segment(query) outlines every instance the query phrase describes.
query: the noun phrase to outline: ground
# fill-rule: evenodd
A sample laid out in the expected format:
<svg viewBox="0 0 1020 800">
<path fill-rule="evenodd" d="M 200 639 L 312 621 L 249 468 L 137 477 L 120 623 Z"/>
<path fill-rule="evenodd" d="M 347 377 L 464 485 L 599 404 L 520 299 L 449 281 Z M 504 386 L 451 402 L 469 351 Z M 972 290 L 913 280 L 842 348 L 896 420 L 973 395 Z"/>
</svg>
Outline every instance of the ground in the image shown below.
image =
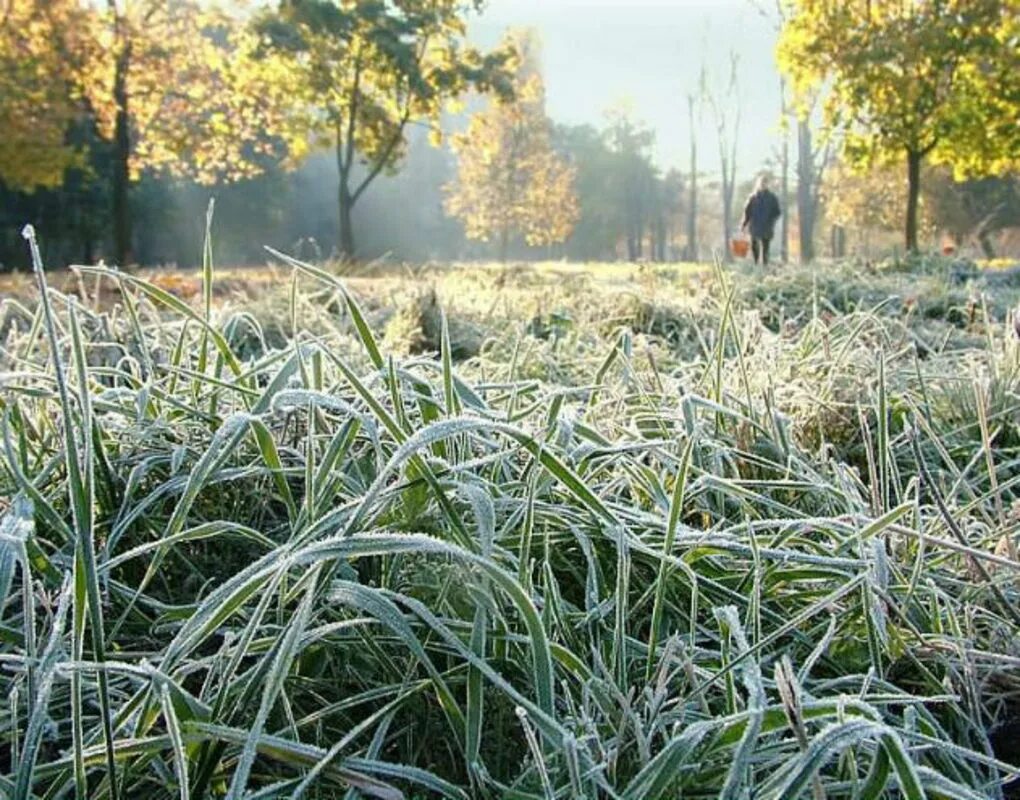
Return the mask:
<svg viewBox="0 0 1020 800">
<path fill-rule="evenodd" d="M 1012 738 L 1020 698 L 1020 503 L 1020 350 L 1012 310 L 1020 297 L 1018 273 L 935 257 L 907 262 L 822 264 L 812 267 L 566 264 L 339 268 L 278 262 L 263 268 L 57 274 L 48 309 L 28 276 L 2 277 L 0 408 L 4 416 L 0 477 L 4 653 L 18 688 L 0 718 L 23 755 L 5 774 L 42 792 L 67 789 L 77 760 L 100 797 L 107 714 L 123 793 L 201 797 L 260 789 L 268 795 L 330 797 L 340 785 L 380 798 L 421 792 L 452 797 L 673 796 L 995 797 L 1015 774 Z M 80 707 L 86 739 L 77 746 L 69 726 L 41 727 L 44 715 L 65 720 Z"/>
</svg>

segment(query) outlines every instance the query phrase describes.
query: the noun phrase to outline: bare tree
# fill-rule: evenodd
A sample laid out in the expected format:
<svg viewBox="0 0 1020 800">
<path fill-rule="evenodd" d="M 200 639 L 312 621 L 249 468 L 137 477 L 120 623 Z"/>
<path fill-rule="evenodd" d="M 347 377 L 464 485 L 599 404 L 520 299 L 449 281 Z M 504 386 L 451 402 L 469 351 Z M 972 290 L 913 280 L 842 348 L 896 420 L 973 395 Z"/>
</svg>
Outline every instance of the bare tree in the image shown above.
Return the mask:
<svg viewBox="0 0 1020 800">
<path fill-rule="evenodd" d="M 830 162 L 831 150 L 831 142 L 827 140 L 822 147 L 816 148 L 813 142 L 813 135 L 809 114 L 803 114 L 798 120 L 797 202 L 799 229 L 800 261 L 807 264 L 814 259 L 814 230 L 819 215 L 820 195 L 824 172 Z"/>
<path fill-rule="evenodd" d="M 723 249 L 725 260 L 731 262 L 730 244 L 733 232 L 733 203 L 736 183 L 737 151 L 741 118 L 741 105 L 739 91 L 738 72 L 739 56 L 735 51 L 731 51 L 729 57 L 729 74 L 724 89 L 720 90 L 715 86 L 709 92 L 708 101 L 712 109 L 716 128 L 720 160 L 722 209 Z"/>
<path fill-rule="evenodd" d="M 697 158 L 697 130 L 701 113 L 701 101 L 704 96 L 705 76 L 704 66 L 701 72 L 699 88 L 698 92 L 692 91 L 688 92 L 687 98 L 690 138 L 690 156 L 687 219 L 687 241 L 685 255 L 686 261 L 698 261 L 697 225 L 698 213 L 698 181 Z"/>
<path fill-rule="evenodd" d="M 780 166 L 780 202 L 783 213 L 780 219 L 780 259 L 783 264 L 787 263 L 789 259 L 789 169 L 790 164 L 789 149 L 789 133 L 788 124 L 789 110 L 786 93 L 786 77 L 780 76 L 781 129 Z"/>
<path fill-rule="evenodd" d="M 814 259 L 814 230 L 819 215 L 820 191 L 824 171 L 829 163 L 831 151 L 828 140 L 821 148 L 815 148 L 811 119 L 814 103 L 807 108 L 793 109 L 787 101 L 787 84 L 785 76 L 780 76 L 782 142 L 780 150 L 780 200 L 784 213 L 781 219 L 781 257 L 784 262 L 788 260 L 789 235 L 788 231 L 789 207 L 789 120 L 795 115 L 797 123 L 797 203 L 800 262 L 807 263 Z M 762 16 L 773 22 L 778 32 L 787 21 L 782 0 L 775 0 L 774 10 L 770 11 L 762 0 L 751 0 L 752 4 Z"/>
</svg>

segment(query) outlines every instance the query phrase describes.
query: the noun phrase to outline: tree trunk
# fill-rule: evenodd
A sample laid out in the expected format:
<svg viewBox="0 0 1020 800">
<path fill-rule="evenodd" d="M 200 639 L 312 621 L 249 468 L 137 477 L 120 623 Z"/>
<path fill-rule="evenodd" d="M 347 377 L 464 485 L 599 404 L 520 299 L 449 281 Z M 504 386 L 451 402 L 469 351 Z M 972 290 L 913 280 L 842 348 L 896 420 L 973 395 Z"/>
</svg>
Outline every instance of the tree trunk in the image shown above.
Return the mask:
<svg viewBox="0 0 1020 800">
<path fill-rule="evenodd" d="M 114 256 L 118 266 L 127 266 L 132 260 L 132 229 L 129 191 L 130 187 L 130 153 L 131 147 L 129 121 L 129 100 L 127 88 L 127 73 L 131 57 L 130 41 L 120 42 L 120 49 L 115 64 L 113 95 L 116 106 L 112 184 L 112 210 L 114 233 Z"/>
<path fill-rule="evenodd" d="M 917 253 L 919 249 L 918 244 L 918 212 L 920 188 L 920 176 L 921 164 L 923 156 L 921 152 L 913 150 L 908 150 L 907 155 L 908 181 L 908 192 L 905 231 L 905 247 L 909 253 Z"/>
<path fill-rule="evenodd" d="M 814 232 L 817 207 L 816 203 L 815 170 L 812 141 L 812 134 L 809 123 L 805 118 L 798 122 L 797 207 L 798 211 L 800 258 L 801 264 L 807 264 L 814 260 Z"/>
<path fill-rule="evenodd" d="M 738 53 L 734 50 L 730 51 L 730 81 L 726 95 L 725 104 L 733 109 L 734 117 L 732 128 L 727 137 L 723 110 L 716 106 L 719 122 L 721 164 L 723 175 L 723 206 L 725 238 L 724 250 L 727 263 L 732 263 L 733 259 L 731 244 L 733 233 L 733 205 L 736 183 L 738 149 L 741 121 L 741 107 L 737 79 Z M 729 153 L 724 152 L 728 145 Z"/>
<path fill-rule="evenodd" d="M 723 211 L 723 231 L 722 255 L 724 263 L 732 263 L 734 259 L 731 248 L 732 234 L 731 224 L 728 209 L 728 204 L 725 198 L 725 190 L 724 188 Z"/>
<path fill-rule="evenodd" d="M 732 210 L 735 187 L 735 164 L 728 164 L 725 158 L 722 163 L 722 196 L 723 228 L 723 258 L 726 263 L 731 263 L 733 259 L 731 248 L 731 243 L 733 236 Z"/>
<path fill-rule="evenodd" d="M 345 259 L 353 259 L 355 252 L 352 218 L 352 200 L 345 180 L 341 180 L 338 192 L 339 222 L 339 247 L 340 255 Z"/>
<path fill-rule="evenodd" d="M 831 247 L 831 254 L 834 259 L 839 259 L 844 257 L 846 252 L 846 236 L 844 228 L 839 225 L 833 225 L 831 229 L 830 241 Z"/>
<path fill-rule="evenodd" d="M 337 122 L 336 156 L 338 171 L 338 191 L 339 255 L 346 260 L 354 259 L 355 247 L 352 219 L 352 210 L 354 202 L 349 185 L 349 164 L 345 157 L 345 145 L 341 137 L 341 127 Z"/>
<path fill-rule="evenodd" d="M 500 231 L 499 252 L 499 258 L 501 263 L 506 264 L 508 260 L 509 232 L 508 226 L 504 225 Z"/>
<path fill-rule="evenodd" d="M 737 55 L 731 51 L 731 72 L 730 85 L 722 106 L 718 103 L 714 104 L 719 142 L 722 190 L 723 256 L 726 263 L 733 263 L 733 256 L 731 246 L 733 235 L 733 206 L 737 166 L 738 145 L 741 117 L 740 103 L 735 101 L 736 95 L 736 73 Z M 727 130 L 724 106 L 735 107 L 735 118 L 731 129 Z"/>
<path fill-rule="evenodd" d="M 983 230 L 978 235 L 978 241 L 982 249 L 984 256 L 988 259 L 992 259 L 996 258 L 996 253 L 990 237 L 990 232 Z"/>
<path fill-rule="evenodd" d="M 789 133 L 787 127 L 788 112 L 786 98 L 786 81 L 783 77 L 780 81 L 782 123 L 781 172 L 780 199 L 782 214 L 780 221 L 780 261 L 784 264 L 788 262 L 789 252 Z"/>
<path fill-rule="evenodd" d="M 688 96 L 690 134 L 691 138 L 690 147 L 690 178 L 689 203 L 687 219 L 687 238 L 686 261 L 697 261 L 698 257 L 697 228 L 698 195 L 697 176 L 697 155 L 694 108 L 694 96 Z"/>
<path fill-rule="evenodd" d="M 636 262 L 640 256 L 640 238 L 635 236 L 632 225 L 630 225 L 627 236 L 627 253 L 628 261 L 632 262 Z"/>
<path fill-rule="evenodd" d="M 633 206 L 635 210 L 634 223 L 634 235 L 636 246 L 636 261 L 644 257 L 645 249 L 646 212 L 643 182 L 636 174 L 633 179 Z"/>
</svg>

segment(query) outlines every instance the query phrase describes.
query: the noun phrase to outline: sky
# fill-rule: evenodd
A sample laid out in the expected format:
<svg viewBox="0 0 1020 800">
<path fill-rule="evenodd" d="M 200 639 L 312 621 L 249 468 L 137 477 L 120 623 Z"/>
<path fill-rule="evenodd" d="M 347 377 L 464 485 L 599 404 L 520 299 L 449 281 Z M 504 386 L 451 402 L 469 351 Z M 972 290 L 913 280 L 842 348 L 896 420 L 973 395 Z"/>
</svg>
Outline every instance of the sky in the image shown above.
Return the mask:
<svg viewBox="0 0 1020 800">
<path fill-rule="evenodd" d="M 614 104 L 627 103 L 634 117 L 648 124 L 656 133 L 655 161 L 661 169 L 687 168 L 689 141 L 686 95 L 696 88 L 702 62 L 707 65 L 710 78 L 724 85 L 731 49 L 739 54 L 741 127 L 739 139 L 738 178 L 751 178 L 774 156 L 779 143 L 779 79 L 774 56 L 777 34 L 773 21 L 764 17 L 752 0 L 490 0 L 482 15 L 471 22 L 471 38 L 480 45 L 493 46 L 508 26 L 536 28 L 541 37 L 548 113 L 556 122 L 603 124 L 605 111 Z M 700 167 L 706 171 L 718 170 L 718 141 L 708 108 L 699 132 Z"/>
</svg>

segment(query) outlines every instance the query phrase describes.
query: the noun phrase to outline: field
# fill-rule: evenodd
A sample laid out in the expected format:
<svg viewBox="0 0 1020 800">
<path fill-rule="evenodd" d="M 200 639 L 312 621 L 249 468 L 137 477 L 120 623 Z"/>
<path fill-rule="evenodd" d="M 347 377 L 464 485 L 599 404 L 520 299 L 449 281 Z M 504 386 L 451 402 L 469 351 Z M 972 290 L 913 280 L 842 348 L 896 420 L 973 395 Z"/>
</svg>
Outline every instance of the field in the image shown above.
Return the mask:
<svg viewBox="0 0 1020 800">
<path fill-rule="evenodd" d="M 343 269 L 278 258 L 262 269 L 119 273 L 100 266 L 50 276 L 51 292 L 18 275 L 0 287 L 0 668 L 0 795 L 12 797 L 305 798 L 999 798 L 1017 795 L 1020 724 L 1020 347 L 1011 310 L 1020 299 L 1020 275 L 939 259 L 776 268 L 764 276 L 748 267 L 568 264 Z"/>
</svg>

